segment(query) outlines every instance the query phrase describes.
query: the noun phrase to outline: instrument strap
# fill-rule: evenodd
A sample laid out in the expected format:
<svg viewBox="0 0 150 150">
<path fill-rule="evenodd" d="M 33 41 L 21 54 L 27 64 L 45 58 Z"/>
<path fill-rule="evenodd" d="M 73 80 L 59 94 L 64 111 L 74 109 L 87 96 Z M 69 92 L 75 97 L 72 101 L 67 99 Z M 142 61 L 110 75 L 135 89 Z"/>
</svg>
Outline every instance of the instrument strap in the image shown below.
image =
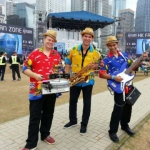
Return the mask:
<svg viewBox="0 0 150 150">
<path fill-rule="evenodd" d="M 123 105 L 120 105 L 116 103 L 114 104 L 119 107 L 123 107 L 126 103 L 125 100 Z"/>
<path fill-rule="evenodd" d="M 109 85 L 107 85 L 107 87 L 111 95 L 114 95 L 114 91 L 111 89 Z"/>
<path fill-rule="evenodd" d="M 81 67 L 83 67 L 84 60 L 87 54 L 90 47 L 87 49 L 85 54 L 83 54 L 83 47 L 81 46 L 82 58 L 82 62 Z"/>
<path fill-rule="evenodd" d="M 129 59 L 125 58 L 125 56 L 121 53 L 123 52 L 119 52 L 119 53 L 125 60 L 126 61 Z"/>
<path fill-rule="evenodd" d="M 111 95 L 114 95 L 114 92 L 109 86 L 108 84 L 107 87 Z M 115 102 L 115 105 L 119 107 L 123 107 L 126 103 L 125 100 L 123 105 L 120 105 Z"/>
</svg>

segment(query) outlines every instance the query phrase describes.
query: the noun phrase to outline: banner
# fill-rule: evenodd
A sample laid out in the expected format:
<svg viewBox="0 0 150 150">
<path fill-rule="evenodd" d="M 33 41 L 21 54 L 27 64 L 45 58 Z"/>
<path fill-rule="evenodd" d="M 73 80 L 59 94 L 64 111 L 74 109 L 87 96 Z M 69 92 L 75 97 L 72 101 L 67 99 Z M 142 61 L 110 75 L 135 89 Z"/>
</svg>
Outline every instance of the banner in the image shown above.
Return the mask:
<svg viewBox="0 0 150 150">
<path fill-rule="evenodd" d="M 14 51 L 16 51 L 20 56 L 25 57 L 34 49 L 33 36 L 33 30 L 32 28 L 28 28 L 11 25 L 5 24 L 0 23 L 0 51 L 5 52 L 7 53 L 8 57 L 11 56 Z"/>
<path fill-rule="evenodd" d="M 116 32 L 116 36 L 118 40 L 121 40 L 123 38 L 124 34 L 123 28 L 119 25 L 118 26 Z"/>
<path fill-rule="evenodd" d="M 64 55 L 66 52 L 65 47 L 65 43 L 63 42 L 56 42 L 54 45 L 54 49 L 57 50 L 60 55 Z"/>
<path fill-rule="evenodd" d="M 144 52 L 149 52 L 150 50 L 150 32 L 127 32 L 126 35 L 126 51 L 130 56 L 131 57 L 136 57 L 136 55 L 140 55 Z"/>
<path fill-rule="evenodd" d="M 36 46 L 37 48 L 43 46 L 43 33 L 47 32 L 46 31 L 46 26 L 47 28 L 46 23 L 47 22 L 37 22 L 37 31 L 36 42 Z"/>
</svg>

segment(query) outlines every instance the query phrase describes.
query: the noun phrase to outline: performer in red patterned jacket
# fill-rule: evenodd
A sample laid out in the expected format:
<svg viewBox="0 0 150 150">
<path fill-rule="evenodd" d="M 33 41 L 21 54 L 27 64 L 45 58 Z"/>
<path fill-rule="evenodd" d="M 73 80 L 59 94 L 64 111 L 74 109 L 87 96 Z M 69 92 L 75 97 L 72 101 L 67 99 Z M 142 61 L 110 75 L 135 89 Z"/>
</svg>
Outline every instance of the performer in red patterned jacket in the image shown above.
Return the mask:
<svg viewBox="0 0 150 150">
<path fill-rule="evenodd" d="M 46 142 L 49 144 L 55 144 L 55 140 L 50 136 L 50 129 L 52 124 L 54 109 L 55 108 L 56 94 L 52 94 L 42 95 L 41 90 L 41 84 L 43 79 L 48 80 L 50 74 L 55 73 L 53 69 L 55 65 L 58 65 L 61 60 L 59 53 L 55 50 L 53 48 L 56 41 L 56 32 L 52 30 L 48 30 L 44 35 L 44 43 L 43 47 L 36 49 L 30 53 L 27 59 L 25 60 L 24 65 L 22 70 L 24 74 L 30 77 L 30 83 L 29 100 L 29 104 L 30 116 L 29 121 L 28 136 L 25 147 L 21 150 L 32 150 L 36 149 L 38 140 L 38 136 L 39 130 L 41 135 L 41 140 Z"/>
</svg>

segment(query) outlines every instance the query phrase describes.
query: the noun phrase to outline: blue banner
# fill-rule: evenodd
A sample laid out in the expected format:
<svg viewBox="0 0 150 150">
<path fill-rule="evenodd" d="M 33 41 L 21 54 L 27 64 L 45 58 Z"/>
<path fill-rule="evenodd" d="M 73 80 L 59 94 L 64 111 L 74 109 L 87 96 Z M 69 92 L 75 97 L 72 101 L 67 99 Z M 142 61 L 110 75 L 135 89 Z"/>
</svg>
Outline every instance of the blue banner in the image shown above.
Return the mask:
<svg viewBox="0 0 150 150">
<path fill-rule="evenodd" d="M 11 25 L 5 24 L 0 23 L 0 51 L 6 52 L 8 56 L 12 55 L 13 52 L 16 51 L 18 55 L 23 56 L 21 57 L 25 57 L 34 49 L 33 36 L 33 30 L 32 28 L 28 28 Z"/>
</svg>

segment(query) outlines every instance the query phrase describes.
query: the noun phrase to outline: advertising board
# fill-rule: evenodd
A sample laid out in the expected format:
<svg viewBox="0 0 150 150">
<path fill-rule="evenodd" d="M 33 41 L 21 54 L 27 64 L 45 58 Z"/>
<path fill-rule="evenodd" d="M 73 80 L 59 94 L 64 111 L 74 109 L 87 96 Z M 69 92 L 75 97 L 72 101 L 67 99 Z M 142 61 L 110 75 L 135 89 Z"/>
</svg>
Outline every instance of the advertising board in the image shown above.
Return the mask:
<svg viewBox="0 0 150 150">
<path fill-rule="evenodd" d="M 144 52 L 149 52 L 150 50 L 150 32 L 127 32 L 126 35 L 126 50 L 125 50 L 128 54 L 131 57 L 135 57 L 140 55 Z"/>
<path fill-rule="evenodd" d="M 0 23 L 0 51 L 6 52 L 8 56 L 12 55 L 13 52 L 16 51 L 18 55 L 23 56 L 21 57 L 26 56 L 34 49 L 33 36 L 33 30 L 32 28 L 28 28 L 11 25 L 5 24 Z"/>
</svg>

